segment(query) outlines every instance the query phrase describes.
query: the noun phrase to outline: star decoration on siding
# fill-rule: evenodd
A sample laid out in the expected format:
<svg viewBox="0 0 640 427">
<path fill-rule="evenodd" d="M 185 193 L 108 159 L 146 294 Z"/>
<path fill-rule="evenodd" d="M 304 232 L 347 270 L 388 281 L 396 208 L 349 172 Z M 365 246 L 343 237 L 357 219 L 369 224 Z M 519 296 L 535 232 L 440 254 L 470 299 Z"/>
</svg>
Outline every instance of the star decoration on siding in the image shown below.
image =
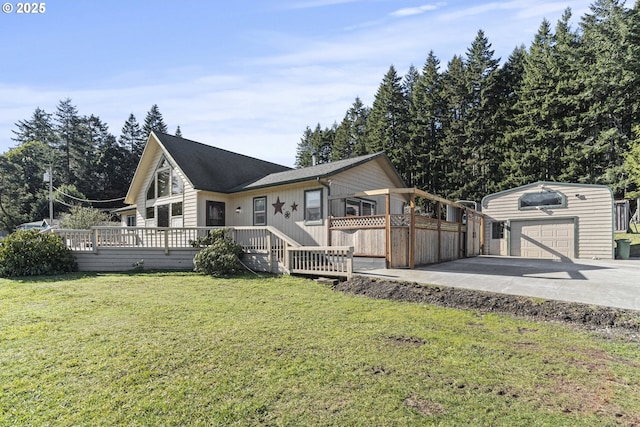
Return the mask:
<svg viewBox="0 0 640 427">
<path fill-rule="evenodd" d="M 280 202 L 279 197 L 278 195 L 276 202 L 271 205 L 274 207 L 274 214 L 275 216 L 278 212 L 279 213 L 283 214 L 282 208 L 285 204 L 285 202 Z"/>
<path fill-rule="evenodd" d="M 290 207 L 291 207 L 291 211 L 297 211 L 298 205 L 298 204 L 294 202 Z"/>
</svg>

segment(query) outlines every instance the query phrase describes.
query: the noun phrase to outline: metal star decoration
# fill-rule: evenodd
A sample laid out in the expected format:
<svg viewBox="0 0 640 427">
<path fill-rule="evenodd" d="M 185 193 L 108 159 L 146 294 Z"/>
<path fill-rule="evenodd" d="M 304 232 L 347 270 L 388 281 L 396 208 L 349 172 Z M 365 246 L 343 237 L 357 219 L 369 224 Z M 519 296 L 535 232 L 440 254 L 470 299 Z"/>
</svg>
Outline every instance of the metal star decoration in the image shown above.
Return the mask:
<svg viewBox="0 0 640 427">
<path fill-rule="evenodd" d="M 285 204 L 285 202 L 280 202 L 279 197 L 278 195 L 276 202 L 271 205 L 274 207 L 274 214 L 275 216 L 278 212 L 279 213 L 283 214 L 282 208 Z"/>
<path fill-rule="evenodd" d="M 291 211 L 297 211 L 298 206 L 299 205 L 294 202 L 290 207 L 291 207 Z"/>
</svg>

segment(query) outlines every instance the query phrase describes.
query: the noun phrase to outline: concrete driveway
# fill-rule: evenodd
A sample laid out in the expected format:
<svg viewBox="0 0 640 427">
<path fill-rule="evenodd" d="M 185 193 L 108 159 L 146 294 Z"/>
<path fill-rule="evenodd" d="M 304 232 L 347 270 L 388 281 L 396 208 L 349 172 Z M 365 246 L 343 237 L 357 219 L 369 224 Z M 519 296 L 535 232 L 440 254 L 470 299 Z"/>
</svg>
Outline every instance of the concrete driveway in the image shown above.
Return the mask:
<svg viewBox="0 0 640 427">
<path fill-rule="evenodd" d="M 583 259 L 568 261 L 539 260 L 509 257 L 481 256 L 413 269 L 356 268 L 356 274 L 390 279 L 479 290 L 509 294 L 629 309 L 640 310 L 640 260 L 589 260 Z"/>
</svg>

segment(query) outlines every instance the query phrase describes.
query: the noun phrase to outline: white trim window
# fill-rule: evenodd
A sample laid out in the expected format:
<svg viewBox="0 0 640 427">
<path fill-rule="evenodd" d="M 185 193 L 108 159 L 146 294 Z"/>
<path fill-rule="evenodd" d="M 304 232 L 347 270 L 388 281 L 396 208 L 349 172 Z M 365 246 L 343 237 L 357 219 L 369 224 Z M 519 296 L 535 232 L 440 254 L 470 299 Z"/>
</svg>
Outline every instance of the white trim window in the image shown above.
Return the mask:
<svg viewBox="0 0 640 427">
<path fill-rule="evenodd" d="M 267 213 L 266 208 L 267 204 L 266 195 L 261 197 L 255 197 L 253 200 L 253 226 L 267 226 Z"/>
<path fill-rule="evenodd" d="M 322 189 L 316 189 L 312 190 L 306 190 L 304 194 L 304 218 L 305 224 L 310 225 L 317 225 L 323 223 L 322 204 Z"/>
<path fill-rule="evenodd" d="M 146 200 L 152 200 L 158 198 L 180 195 L 184 193 L 184 186 L 183 182 L 178 175 L 176 169 L 172 167 L 165 157 L 162 156 L 154 173 L 153 178 L 149 184 L 146 195 Z"/>
</svg>

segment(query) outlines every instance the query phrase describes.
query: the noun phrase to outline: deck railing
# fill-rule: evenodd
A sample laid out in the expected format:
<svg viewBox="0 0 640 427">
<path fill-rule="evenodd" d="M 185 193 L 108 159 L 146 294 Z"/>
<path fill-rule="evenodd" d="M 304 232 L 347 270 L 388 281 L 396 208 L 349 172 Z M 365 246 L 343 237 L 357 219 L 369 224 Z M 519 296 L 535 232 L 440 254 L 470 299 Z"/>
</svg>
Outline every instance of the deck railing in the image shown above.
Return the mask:
<svg viewBox="0 0 640 427">
<path fill-rule="evenodd" d="M 294 273 L 314 275 L 341 276 L 351 278 L 353 271 L 353 247 L 336 247 L 329 246 L 325 247 L 305 247 L 289 248 L 288 251 L 290 271 Z"/>
<path fill-rule="evenodd" d="M 193 249 L 192 243 L 201 237 L 207 236 L 210 231 L 217 228 L 225 228 L 234 241 L 242 246 L 245 253 L 266 254 L 269 258 L 270 270 L 291 273 L 342 276 L 350 277 L 352 273 L 352 263 L 353 249 L 342 247 L 303 247 L 275 228 L 270 226 L 264 227 L 189 227 L 181 228 L 109 227 L 93 227 L 89 230 L 57 229 L 52 232 L 61 237 L 69 249 L 76 252 L 88 252 L 99 253 L 102 248 L 116 249 L 155 248 L 169 254 L 171 250 Z M 278 263 L 281 268 L 274 268 L 273 262 Z"/>
</svg>

